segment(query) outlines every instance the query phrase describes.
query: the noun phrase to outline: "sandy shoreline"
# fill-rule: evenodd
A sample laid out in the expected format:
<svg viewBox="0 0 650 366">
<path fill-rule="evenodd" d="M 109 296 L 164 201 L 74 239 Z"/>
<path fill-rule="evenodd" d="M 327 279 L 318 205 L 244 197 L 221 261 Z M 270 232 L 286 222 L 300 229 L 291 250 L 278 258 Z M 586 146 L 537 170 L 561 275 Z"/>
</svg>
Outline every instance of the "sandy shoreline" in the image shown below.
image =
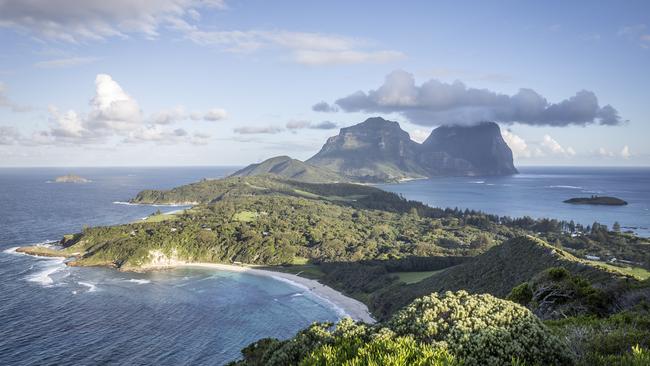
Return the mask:
<svg viewBox="0 0 650 366">
<path fill-rule="evenodd" d="M 203 268 L 235 272 L 244 272 L 248 274 L 271 277 L 288 282 L 297 287 L 303 288 L 318 297 L 328 302 L 343 315 L 348 316 L 355 320 L 362 321 L 371 324 L 377 322 L 372 317 L 366 305 L 359 301 L 348 297 L 337 291 L 314 280 L 302 277 L 292 274 L 243 266 L 211 263 L 178 263 L 178 264 L 155 266 L 148 266 L 142 269 L 149 270 L 186 267 Z"/>
</svg>

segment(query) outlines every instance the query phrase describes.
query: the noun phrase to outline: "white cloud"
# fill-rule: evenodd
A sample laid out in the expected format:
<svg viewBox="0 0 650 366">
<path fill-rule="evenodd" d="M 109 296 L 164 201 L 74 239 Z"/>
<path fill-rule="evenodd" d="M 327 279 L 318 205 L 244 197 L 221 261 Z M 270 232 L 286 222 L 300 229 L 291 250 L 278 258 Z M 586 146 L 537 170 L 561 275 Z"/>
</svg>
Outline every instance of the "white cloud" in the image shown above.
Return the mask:
<svg viewBox="0 0 650 366">
<path fill-rule="evenodd" d="M 547 134 L 543 136 L 541 144 L 542 150 L 552 155 L 560 156 L 569 157 L 575 156 L 576 154 L 575 150 L 571 147 L 564 147 L 558 142 L 549 135 Z"/>
<path fill-rule="evenodd" d="M 160 125 L 167 125 L 175 123 L 179 121 L 187 118 L 187 117 L 182 106 L 178 106 L 167 110 L 163 110 L 156 112 L 150 116 L 149 121 L 151 124 Z"/>
<path fill-rule="evenodd" d="M 428 132 L 427 130 L 415 129 L 409 133 L 411 140 L 420 143 L 424 142 L 429 136 L 431 132 L 430 129 Z"/>
<path fill-rule="evenodd" d="M 223 109 L 218 108 L 214 108 L 209 110 L 208 110 L 203 117 L 204 120 L 209 121 L 216 121 L 221 120 L 227 118 L 227 112 Z"/>
<path fill-rule="evenodd" d="M 240 134 L 274 134 L 279 133 L 284 131 L 284 129 L 280 127 L 276 126 L 247 126 L 243 127 L 235 128 L 233 132 Z"/>
<path fill-rule="evenodd" d="M 576 151 L 571 147 L 564 147 L 557 141 L 548 134 L 544 135 L 541 141 L 537 142 L 534 141 L 528 142 L 523 138 L 508 130 L 502 129 L 501 133 L 504 140 L 511 149 L 515 158 L 522 159 L 550 157 L 548 156 L 554 157 L 571 158 L 577 155 Z"/>
<path fill-rule="evenodd" d="M 210 142 L 211 137 L 210 135 L 197 132 L 191 134 L 184 129 L 178 128 L 171 130 L 164 129 L 159 125 L 150 125 L 131 132 L 123 139 L 123 143 L 130 143 L 153 142 L 159 144 L 167 144 L 190 143 L 196 145 L 205 145 Z"/>
<path fill-rule="evenodd" d="M 142 113 L 136 100 L 126 93 L 117 82 L 114 81 L 110 75 L 104 74 L 98 74 L 95 81 L 96 94 L 91 101 L 91 105 L 92 109 L 87 122 L 88 126 L 93 129 L 104 129 L 118 131 L 129 131 L 140 126 L 142 119 Z"/>
<path fill-rule="evenodd" d="M 604 147 L 601 147 L 594 151 L 592 155 L 603 158 L 617 158 L 628 159 L 633 156 L 628 145 L 626 145 L 617 153 L 614 151 L 609 150 Z"/>
<path fill-rule="evenodd" d="M 75 43 L 102 40 L 115 37 L 122 38 L 138 35 L 151 39 L 157 38 L 161 28 L 169 29 L 180 33 L 187 39 L 197 44 L 219 47 L 228 52 L 250 52 L 266 48 L 275 48 L 289 52 L 291 61 L 312 65 L 392 62 L 405 56 L 401 52 L 376 48 L 369 40 L 338 35 L 280 30 L 206 30 L 196 25 L 201 19 L 201 11 L 210 8 L 225 9 L 225 0 L 82 0 L 36 0 L 14 1 L 0 0 L 0 27 L 10 28 L 43 40 L 51 40 Z M 64 67 L 89 61 L 80 58 L 43 61 L 38 67 Z"/>
<path fill-rule="evenodd" d="M 30 139 L 24 139 L 24 143 L 28 145 L 43 144 L 91 144 L 105 142 L 109 139 L 116 136 L 123 137 L 123 141 L 128 143 L 145 142 L 168 143 L 204 143 L 210 136 L 197 134 L 192 134 L 181 128 L 167 129 L 161 126 L 174 124 L 189 117 L 182 106 L 158 111 L 145 119 L 137 101 L 126 92 L 109 74 L 98 74 L 95 81 L 95 94 L 90 102 L 91 110 L 86 114 L 81 114 L 73 110 L 62 113 L 54 106 L 49 107 L 49 119 L 51 126 L 49 130 L 36 132 Z"/>
<path fill-rule="evenodd" d="M 91 63 L 99 60 L 99 58 L 93 57 L 67 57 L 69 58 L 64 58 L 48 60 L 35 63 L 34 66 L 41 68 L 63 68 L 76 66 Z"/>
<path fill-rule="evenodd" d="M 529 149 L 528 145 L 524 139 L 508 130 L 502 128 L 501 133 L 506 143 L 511 149 L 515 158 L 528 158 L 532 156 L 532 153 Z"/>
<path fill-rule="evenodd" d="M 631 153 L 629 148 L 626 144 L 622 149 L 620 153 L 620 156 L 625 159 L 626 159 L 630 158 L 632 154 Z"/>
<path fill-rule="evenodd" d="M 45 39 L 77 43 L 92 40 L 101 40 L 112 37 L 126 37 L 130 34 L 140 34 L 150 38 L 155 38 L 161 25 L 170 23 L 187 15 L 193 18 L 197 9 L 208 7 L 224 8 L 225 4 L 223 0 L 150 0 L 144 1 L 122 0 L 56 0 L 28 0 L 26 1 L 0 1 L 0 27 L 7 27 Z"/>
</svg>

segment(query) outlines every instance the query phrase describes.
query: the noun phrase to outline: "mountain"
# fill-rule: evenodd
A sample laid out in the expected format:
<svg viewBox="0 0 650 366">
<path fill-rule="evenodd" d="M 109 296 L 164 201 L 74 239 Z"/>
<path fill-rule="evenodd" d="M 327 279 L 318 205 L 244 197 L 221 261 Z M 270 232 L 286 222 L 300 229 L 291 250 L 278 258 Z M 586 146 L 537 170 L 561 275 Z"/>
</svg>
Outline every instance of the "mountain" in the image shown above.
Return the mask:
<svg viewBox="0 0 650 366">
<path fill-rule="evenodd" d="M 328 169 L 311 165 L 296 159 L 293 159 L 287 156 L 278 156 L 266 160 L 260 163 L 250 165 L 232 174 L 231 177 L 241 177 L 254 176 L 266 174 L 272 174 L 283 178 L 300 181 L 309 182 L 328 183 L 345 182 L 350 180 L 339 174 Z"/>
<path fill-rule="evenodd" d="M 483 122 L 472 126 L 441 126 L 433 130 L 431 135 L 421 144 L 420 163 L 428 171 L 430 176 L 462 175 L 475 176 L 473 175 L 488 176 L 509 175 L 519 173 L 514 166 L 512 152 L 502 137 L 499 126 L 493 122 Z"/>
<path fill-rule="evenodd" d="M 308 164 L 326 168 L 357 179 L 370 182 L 385 181 L 392 181 L 407 178 L 427 177 L 427 173 L 417 162 L 419 144 L 411 140 L 407 132 L 401 129 L 397 122 L 389 121 L 379 117 L 374 117 L 356 125 L 341 129 L 337 136 L 330 137 L 318 153 L 306 161 Z"/>
<path fill-rule="evenodd" d="M 435 129 L 422 145 L 411 140 L 408 133 L 400 128 L 398 123 L 374 116 L 359 124 L 341 129 L 337 136 L 330 137 L 318 153 L 305 162 L 312 165 L 326 168 L 357 180 L 371 182 L 394 181 L 403 179 L 442 176 L 491 176 L 516 174 L 511 150 L 502 138 L 498 124 L 491 122 L 483 122 L 473 126 L 442 126 Z"/>
</svg>

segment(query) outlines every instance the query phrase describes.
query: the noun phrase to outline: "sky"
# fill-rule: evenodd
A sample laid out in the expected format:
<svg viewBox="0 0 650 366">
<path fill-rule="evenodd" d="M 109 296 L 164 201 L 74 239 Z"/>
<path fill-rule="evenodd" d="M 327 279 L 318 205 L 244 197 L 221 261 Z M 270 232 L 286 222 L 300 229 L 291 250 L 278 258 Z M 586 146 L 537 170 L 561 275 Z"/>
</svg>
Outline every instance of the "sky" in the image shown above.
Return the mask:
<svg viewBox="0 0 650 366">
<path fill-rule="evenodd" d="M 422 142 L 435 127 L 446 124 L 469 125 L 485 120 L 497 121 L 518 165 L 650 166 L 650 5 L 649 1 L 362 1 L 166 0 L 0 0 L 0 166 L 133 166 L 244 165 L 282 154 L 305 160 L 318 151 L 327 138 L 374 115 L 399 122 L 415 141 Z"/>
</svg>

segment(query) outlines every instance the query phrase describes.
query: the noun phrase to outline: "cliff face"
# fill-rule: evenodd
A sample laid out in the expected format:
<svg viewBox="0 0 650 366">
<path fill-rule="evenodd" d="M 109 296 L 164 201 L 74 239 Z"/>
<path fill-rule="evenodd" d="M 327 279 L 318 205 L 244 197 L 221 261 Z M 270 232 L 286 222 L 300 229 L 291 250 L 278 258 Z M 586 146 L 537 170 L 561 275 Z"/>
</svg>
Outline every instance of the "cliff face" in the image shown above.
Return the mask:
<svg viewBox="0 0 650 366">
<path fill-rule="evenodd" d="M 420 147 L 419 161 L 423 168 L 427 170 L 430 176 L 461 175 L 491 176 L 508 175 L 519 173 L 514 166 L 512 152 L 502 137 L 499 126 L 493 122 L 483 122 L 473 126 L 443 126 L 436 128 Z"/>
<path fill-rule="evenodd" d="M 426 171 L 419 166 L 417 159 L 419 145 L 410 139 L 408 133 L 402 130 L 397 122 L 388 121 L 382 118 L 375 117 L 353 126 L 341 129 L 339 135 L 330 137 L 320 151 L 306 162 L 313 165 L 327 168 L 347 176 L 355 177 L 363 181 L 386 181 L 412 177 L 426 177 Z"/>
<path fill-rule="evenodd" d="M 442 176 L 483 176 L 516 174 L 511 151 L 503 139 L 498 124 L 490 122 L 484 122 L 474 126 L 463 127 L 455 126 L 442 126 L 434 130 L 427 140 L 422 144 L 412 141 L 407 132 L 401 129 L 398 123 L 375 117 L 353 126 L 341 129 L 339 135 L 330 137 L 320 151 L 306 162 L 312 165 L 323 167 L 362 181 L 376 182 L 397 180 L 407 178 Z"/>
</svg>

